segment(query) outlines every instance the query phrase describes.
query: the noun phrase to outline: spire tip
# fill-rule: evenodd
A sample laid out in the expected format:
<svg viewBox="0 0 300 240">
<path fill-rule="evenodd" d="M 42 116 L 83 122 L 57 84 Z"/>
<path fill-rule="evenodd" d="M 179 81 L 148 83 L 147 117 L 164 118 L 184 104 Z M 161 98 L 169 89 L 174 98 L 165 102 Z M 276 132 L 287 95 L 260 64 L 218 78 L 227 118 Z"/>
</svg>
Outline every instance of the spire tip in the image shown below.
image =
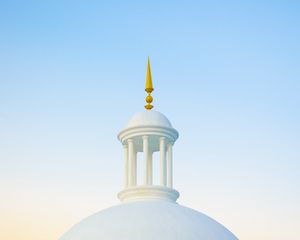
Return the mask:
<svg viewBox="0 0 300 240">
<path fill-rule="evenodd" d="M 148 56 L 147 72 L 146 75 L 146 85 L 145 90 L 148 94 L 148 95 L 145 100 L 146 100 L 147 104 L 146 106 L 145 104 L 145 108 L 148 110 L 151 110 L 153 108 L 153 104 L 152 106 L 151 104 L 153 100 L 152 96 L 151 95 L 151 94 L 154 89 L 152 83 L 152 78 L 150 64 L 150 57 Z"/>
</svg>

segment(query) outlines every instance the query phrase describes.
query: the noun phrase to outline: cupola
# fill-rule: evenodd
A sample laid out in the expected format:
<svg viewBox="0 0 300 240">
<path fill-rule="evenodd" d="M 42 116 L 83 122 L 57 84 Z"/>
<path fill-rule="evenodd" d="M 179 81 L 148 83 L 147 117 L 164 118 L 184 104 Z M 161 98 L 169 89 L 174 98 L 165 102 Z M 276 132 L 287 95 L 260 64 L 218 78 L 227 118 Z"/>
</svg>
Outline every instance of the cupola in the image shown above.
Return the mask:
<svg viewBox="0 0 300 240">
<path fill-rule="evenodd" d="M 172 149 L 174 144 L 178 137 L 178 133 L 176 129 L 173 128 L 169 120 L 162 113 L 152 110 L 153 106 L 149 107 L 149 106 L 153 99 L 150 94 L 153 90 L 149 57 L 146 78 L 146 86 L 145 90 L 148 94 L 146 100 L 148 104 L 144 107 L 147 109 L 143 112 L 136 113 L 129 121 L 125 128 L 119 133 L 118 138 L 122 143 L 124 151 L 124 188 L 118 195 L 119 199 L 123 202 L 146 199 L 160 199 L 168 201 L 175 201 L 179 197 L 179 193 L 173 189 L 173 156 Z M 153 185 L 153 161 L 159 161 L 159 177 L 159 185 Z M 143 161 L 143 182 L 140 184 L 137 183 L 137 161 Z M 153 159 L 154 152 L 159 152 L 159 159 Z M 143 159 L 137 159 L 137 153 L 142 153 Z"/>
</svg>

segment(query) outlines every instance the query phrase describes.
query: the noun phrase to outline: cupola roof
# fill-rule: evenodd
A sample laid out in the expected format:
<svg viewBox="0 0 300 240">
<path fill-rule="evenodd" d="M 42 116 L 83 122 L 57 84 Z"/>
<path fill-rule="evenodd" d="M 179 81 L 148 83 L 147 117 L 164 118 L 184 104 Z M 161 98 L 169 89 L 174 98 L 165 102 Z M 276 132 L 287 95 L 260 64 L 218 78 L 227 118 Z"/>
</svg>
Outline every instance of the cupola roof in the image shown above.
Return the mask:
<svg viewBox="0 0 300 240">
<path fill-rule="evenodd" d="M 128 122 L 126 126 L 126 128 L 151 126 L 158 126 L 163 127 L 172 128 L 172 126 L 170 122 L 165 115 L 157 111 L 152 110 L 150 111 L 146 111 L 135 113 Z"/>
</svg>

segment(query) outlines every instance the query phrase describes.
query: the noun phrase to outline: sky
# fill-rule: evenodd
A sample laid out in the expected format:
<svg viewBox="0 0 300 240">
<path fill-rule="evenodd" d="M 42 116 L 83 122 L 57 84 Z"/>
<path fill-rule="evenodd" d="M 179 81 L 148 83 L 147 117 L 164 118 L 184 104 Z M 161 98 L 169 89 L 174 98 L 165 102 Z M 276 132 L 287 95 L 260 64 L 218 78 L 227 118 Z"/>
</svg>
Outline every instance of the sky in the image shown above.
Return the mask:
<svg viewBox="0 0 300 240">
<path fill-rule="evenodd" d="M 119 203 L 116 195 L 122 189 L 123 169 L 123 156 L 122 147 L 116 136 L 135 112 L 144 111 L 144 91 L 147 57 L 150 56 L 152 69 L 154 109 L 165 114 L 179 132 L 180 136 L 174 147 L 174 186 L 181 194 L 178 203 L 195 209 L 208 215 L 224 225 L 241 240 L 298 240 L 300 233 L 300 67 L 300 1 L 91 1 L 54 0 L 50 1 L 11 1 L 0 1 L 0 239 L 11 240 L 56 240 L 73 225 L 91 214 Z"/>
</svg>

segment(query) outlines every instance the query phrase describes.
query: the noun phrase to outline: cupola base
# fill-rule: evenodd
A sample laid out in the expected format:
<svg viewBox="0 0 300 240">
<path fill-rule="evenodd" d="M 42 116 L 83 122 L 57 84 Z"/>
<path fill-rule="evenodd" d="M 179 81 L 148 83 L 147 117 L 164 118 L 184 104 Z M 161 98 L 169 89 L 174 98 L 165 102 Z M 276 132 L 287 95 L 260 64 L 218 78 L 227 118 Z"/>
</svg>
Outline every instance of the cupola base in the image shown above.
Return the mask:
<svg viewBox="0 0 300 240">
<path fill-rule="evenodd" d="M 123 202 L 127 202 L 145 200 L 162 200 L 172 202 L 176 202 L 179 196 L 179 192 L 171 188 L 166 187 L 162 186 L 149 185 L 145 185 L 141 186 L 138 186 L 127 188 L 123 190 L 118 194 L 118 198 Z"/>
</svg>

